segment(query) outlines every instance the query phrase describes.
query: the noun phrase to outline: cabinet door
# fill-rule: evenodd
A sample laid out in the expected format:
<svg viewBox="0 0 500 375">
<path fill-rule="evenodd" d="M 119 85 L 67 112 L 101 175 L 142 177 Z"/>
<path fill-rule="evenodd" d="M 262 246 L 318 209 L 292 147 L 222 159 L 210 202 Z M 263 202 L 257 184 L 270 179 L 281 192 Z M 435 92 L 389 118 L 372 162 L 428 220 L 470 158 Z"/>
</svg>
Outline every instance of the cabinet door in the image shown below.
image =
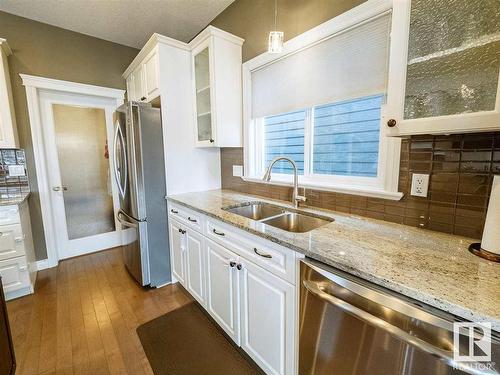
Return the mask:
<svg viewBox="0 0 500 375">
<path fill-rule="evenodd" d="M 236 255 L 223 247 L 207 239 L 206 241 L 207 245 L 208 281 L 207 285 L 208 289 L 207 295 L 208 299 L 207 309 L 210 314 L 231 338 L 239 345 L 239 311 L 238 288 L 238 275 L 235 267 L 230 267 L 230 262 L 236 260 Z"/>
<path fill-rule="evenodd" d="M 197 146 L 205 147 L 214 145 L 215 139 L 214 131 L 215 127 L 214 121 L 212 97 L 213 88 L 210 61 L 211 63 L 211 51 L 209 45 L 205 45 L 200 48 L 199 52 L 193 50 L 193 55 L 194 77 L 196 113 L 196 137 Z"/>
<path fill-rule="evenodd" d="M 171 261 L 172 273 L 173 277 L 183 285 L 185 285 L 185 262 L 184 258 L 185 238 L 184 234 L 182 232 L 183 230 L 179 224 L 175 220 L 169 219 L 169 227 L 170 245 Z"/>
<path fill-rule="evenodd" d="M 4 260 L 21 256 L 25 254 L 25 250 L 23 241 L 24 239 L 23 233 L 20 224 L 15 224 L 11 225 L 4 225 L 0 226 L 0 260 Z"/>
<path fill-rule="evenodd" d="M 17 258 L 9 259 L 0 261 L 0 275 L 2 278 L 3 287 L 8 299 L 9 298 L 8 293 L 16 291 L 20 289 L 30 287 L 30 279 L 27 264 L 25 257 L 19 257 Z"/>
<path fill-rule="evenodd" d="M 130 101 L 134 101 L 136 100 L 135 89 L 134 78 L 133 74 L 131 74 L 127 77 L 126 81 L 127 97 L 127 99 Z"/>
<path fill-rule="evenodd" d="M 498 2 L 492 1 L 445 0 L 441 1 L 404 0 L 394 2 L 387 107 L 384 125 L 391 126 L 390 135 L 441 134 L 499 130 L 500 126 L 499 73 L 500 67 L 500 15 Z"/>
<path fill-rule="evenodd" d="M 159 95 L 158 88 L 159 88 L 158 75 L 158 55 L 156 51 L 153 51 L 144 61 L 143 66 L 144 88 L 144 92 L 148 102 L 150 101 Z"/>
<path fill-rule="evenodd" d="M 145 101 L 146 97 L 144 91 L 143 74 L 142 63 L 140 66 L 135 69 L 132 73 L 133 78 L 133 82 L 134 90 L 133 88 L 134 97 L 133 101 Z"/>
<path fill-rule="evenodd" d="M 204 237 L 200 234 L 189 228 L 186 233 L 186 288 L 201 305 L 206 306 L 206 285 L 205 278 L 206 274 L 205 269 L 206 249 Z"/>
<path fill-rule="evenodd" d="M 268 374 L 294 374 L 295 362 L 295 295 L 293 286 L 256 265 L 250 262 L 245 262 L 239 272 L 240 276 L 241 322 L 241 346 L 252 359 Z"/>
</svg>

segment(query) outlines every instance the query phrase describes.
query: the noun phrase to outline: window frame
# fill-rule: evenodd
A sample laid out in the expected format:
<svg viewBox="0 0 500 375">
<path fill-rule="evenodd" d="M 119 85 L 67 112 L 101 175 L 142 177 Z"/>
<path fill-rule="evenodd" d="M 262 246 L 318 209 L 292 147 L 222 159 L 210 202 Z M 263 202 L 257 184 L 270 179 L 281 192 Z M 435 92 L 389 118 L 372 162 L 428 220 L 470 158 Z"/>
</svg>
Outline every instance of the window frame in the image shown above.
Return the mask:
<svg viewBox="0 0 500 375">
<path fill-rule="evenodd" d="M 277 54 L 264 53 L 244 63 L 242 67 L 243 85 L 243 116 L 244 138 L 244 171 L 243 180 L 247 181 L 277 185 L 292 186 L 293 175 L 273 173 L 271 181 L 267 182 L 261 180 L 265 171 L 263 147 L 264 139 L 264 118 L 252 119 L 252 113 L 251 76 L 252 72 L 302 50 L 348 30 L 357 25 L 387 14 L 392 11 L 392 0 L 370 0 L 284 43 L 283 53 Z M 330 175 L 316 174 L 312 173 L 313 130 L 314 108 L 306 108 L 306 118 L 304 124 L 304 175 L 299 175 L 299 183 L 301 187 L 395 200 L 400 200 L 403 194 L 398 191 L 401 139 L 388 137 L 389 132 L 387 127 L 383 126 L 386 118 L 386 103 L 381 106 L 381 119 L 379 143 L 379 156 L 377 170 L 377 177 Z M 317 106 L 330 103 L 316 103 Z"/>
</svg>

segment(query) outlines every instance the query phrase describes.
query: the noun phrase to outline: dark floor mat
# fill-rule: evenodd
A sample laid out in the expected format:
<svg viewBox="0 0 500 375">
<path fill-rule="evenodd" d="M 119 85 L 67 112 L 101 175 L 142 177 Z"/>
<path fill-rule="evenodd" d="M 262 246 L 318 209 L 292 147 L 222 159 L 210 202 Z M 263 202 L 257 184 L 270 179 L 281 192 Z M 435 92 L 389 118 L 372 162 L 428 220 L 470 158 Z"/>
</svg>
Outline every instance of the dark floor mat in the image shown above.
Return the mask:
<svg viewBox="0 0 500 375">
<path fill-rule="evenodd" d="M 254 364 L 250 363 L 228 340 L 215 325 L 195 303 L 191 303 L 157 318 L 138 327 L 137 332 L 145 352 L 155 375 L 180 375 L 215 374 L 219 375 L 230 374 L 261 374 Z"/>
</svg>

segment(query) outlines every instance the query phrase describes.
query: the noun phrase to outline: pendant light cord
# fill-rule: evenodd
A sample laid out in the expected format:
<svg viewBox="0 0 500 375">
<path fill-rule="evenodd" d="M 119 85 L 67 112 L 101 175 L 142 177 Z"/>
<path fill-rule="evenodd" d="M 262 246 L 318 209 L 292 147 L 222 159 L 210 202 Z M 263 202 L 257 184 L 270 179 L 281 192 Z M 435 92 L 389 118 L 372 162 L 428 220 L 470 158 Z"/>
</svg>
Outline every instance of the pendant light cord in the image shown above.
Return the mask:
<svg viewBox="0 0 500 375">
<path fill-rule="evenodd" d="M 274 30 L 277 30 L 277 0 L 275 0 L 275 5 L 274 20 Z"/>
</svg>

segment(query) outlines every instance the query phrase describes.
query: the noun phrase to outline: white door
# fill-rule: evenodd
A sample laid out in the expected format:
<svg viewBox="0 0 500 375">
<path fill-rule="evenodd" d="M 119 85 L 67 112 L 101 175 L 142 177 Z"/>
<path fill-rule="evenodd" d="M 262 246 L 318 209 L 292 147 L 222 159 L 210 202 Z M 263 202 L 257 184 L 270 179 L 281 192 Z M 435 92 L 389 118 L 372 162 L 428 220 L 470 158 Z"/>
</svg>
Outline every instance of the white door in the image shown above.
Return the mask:
<svg viewBox="0 0 500 375">
<path fill-rule="evenodd" d="M 204 237 L 192 229 L 188 229 L 186 232 L 186 288 L 195 298 L 201 305 L 206 306 L 205 269 L 206 249 Z"/>
<path fill-rule="evenodd" d="M 294 330 L 295 315 L 294 304 L 295 298 L 294 287 L 290 284 L 250 262 L 244 262 L 238 272 L 240 277 L 241 329 L 241 346 L 260 367 L 268 374 L 294 374 L 295 361 Z"/>
<path fill-rule="evenodd" d="M 185 245 L 184 243 L 185 239 L 184 230 L 182 229 L 180 224 L 170 218 L 169 221 L 169 231 L 170 245 L 171 263 L 172 273 L 174 278 L 183 285 L 185 285 L 184 258 L 184 254 L 183 256 Z"/>
<path fill-rule="evenodd" d="M 206 241 L 207 246 L 208 280 L 207 286 L 208 290 L 207 296 L 208 298 L 208 311 L 211 315 L 230 337 L 239 345 L 239 312 L 238 289 L 238 277 L 236 269 L 237 256 L 230 251 L 208 239 Z"/>
<path fill-rule="evenodd" d="M 63 93 L 54 91 L 41 91 L 40 96 L 40 109 L 46 161 L 47 184 L 44 188 L 50 199 L 50 209 L 54 225 L 58 259 L 62 259 L 122 245 L 122 234 L 116 221 L 119 204 L 116 184 L 110 173 L 112 169 L 111 145 L 113 138 L 113 115 L 116 108 L 116 100 L 80 94 Z"/>
</svg>

